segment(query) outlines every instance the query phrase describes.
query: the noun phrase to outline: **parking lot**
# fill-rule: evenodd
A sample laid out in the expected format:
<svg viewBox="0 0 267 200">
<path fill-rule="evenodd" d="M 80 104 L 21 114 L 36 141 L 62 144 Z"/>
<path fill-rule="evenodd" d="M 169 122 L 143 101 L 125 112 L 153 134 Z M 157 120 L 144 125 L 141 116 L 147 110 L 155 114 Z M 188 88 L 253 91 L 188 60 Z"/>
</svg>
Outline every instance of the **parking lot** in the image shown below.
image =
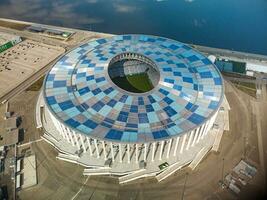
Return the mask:
<svg viewBox="0 0 267 200">
<path fill-rule="evenodd" d="M 4 95 L 13 89 L 32 75 L 53 61 L 59 56 L 64 53 L 64 49 L 60 47 L 57 47 L 44 44 L 29 40 L 25 40 L 20 43 L 9 49 L 1 53 L 0 54 L 0 97 Z"/>
</svg>

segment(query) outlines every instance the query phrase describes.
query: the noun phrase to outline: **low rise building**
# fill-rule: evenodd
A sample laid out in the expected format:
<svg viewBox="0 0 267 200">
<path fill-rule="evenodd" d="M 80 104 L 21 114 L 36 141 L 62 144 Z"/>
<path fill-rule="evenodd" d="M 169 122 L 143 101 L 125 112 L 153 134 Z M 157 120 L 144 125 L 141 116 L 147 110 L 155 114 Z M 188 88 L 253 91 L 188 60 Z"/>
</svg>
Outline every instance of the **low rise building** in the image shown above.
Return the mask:
<svg viewBox="0 0 267 200">
<path fill-rule="evenodd" d="M 11 146 L 17 144 L 19 140 L 19 133 L 18 129 L 16 129 L 9 132 L 6 132 L 0 133 L 0 147 L 3 146 Z"/>
<path fill-rule="evenodd" d="M 0 32 L 0 53 L 12 47 L 22 41 L 21 37 L 19 36 L 3 33 Z"/>
<path fill-rule="evenodd" d="M 5 128 L 7 131 L 11 131 L 17 129 L 18 125 L 17 120 L 18 122 L 17 117 L 13 117 L 11 118 L 6 119 L 5 124 Z"/>
</svg>

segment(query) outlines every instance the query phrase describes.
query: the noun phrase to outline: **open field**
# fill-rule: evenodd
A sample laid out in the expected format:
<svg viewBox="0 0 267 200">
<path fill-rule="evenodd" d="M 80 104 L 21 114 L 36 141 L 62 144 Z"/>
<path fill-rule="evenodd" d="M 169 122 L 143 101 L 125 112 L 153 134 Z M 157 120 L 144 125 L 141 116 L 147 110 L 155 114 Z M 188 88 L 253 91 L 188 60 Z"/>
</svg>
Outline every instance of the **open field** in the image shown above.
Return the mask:
<svg viewBox="0 0 267 200">
<path fill-rule="evenodd" d="M 142 74 L 130 75 L 126 77 L 129 83 L 139 90 L 143 92 L 145 92 L 150 90 L 154 87 L 153 86 L 150 81 L 148 75 L 145 73 Z"/>
<path fill-rule="evenodd" d="M 184 199 L 210 199 L 257 199 L 255 195 L 260 196 L 264 190 L 263 185 L 263 173 L 259 163 L 260 163 L 255 121 L 256 120 L 251 103 L 253 98 L 235 88 L 230 84 L 226 82 L 226 95 L 231 106 L 230 117 L 230 130 L 223 135 L 222 142 L 218 153 L 209 153 L 196 169 L 192 171 L 186 168 L 177 172 L 163 182 L 157 183 L 155 179 L 150 178 L 136 181 L 132 183 L 120 186 L 115 178 L 107 177 L 86 177 L 82 175 L 83 167 L 56 159 L 57 151 L 44 141 L 34 142 L 30 144 L 36 155 L 37 161 L 38 185 L 28 189 L 18 192 L 20 199 L 67 199 L 75 199 L 108 200 L 123 200 L 127 199 L 146 200 L 168 200 L 181 199 L 184 190 Z M 238 198 L 230 193 L 228 190 L 222 190 L 219 186 L 218 181 L 225 175 L 238 163 L 241 158 L 245 158 L 254 164 L 258 170 L 256 177 L 243 190 Z M 34 112 L 33 106 L 39 92 L 33 91 L 23 92 L 10 102 L 10 108 L 23 116 L 23 125 L 27 130 L 24 142 L 34 141 L 39 139 L 41 135 L 38 130 L 34 128 L 33 120 Z M 262 124 L 267 124 L 265 121 L 261 121 Z M 246 142 L 243 141 L 246 137 Z M 202 183 L 205 179 L 205 184 Z M 186 178 L 187 180 L 184 186 Z"/>
<path fill-rule="evenodd" d="M 123 200 L 128 199 L 143 200 L 171 200 L 182 199 L 182 194 L 184 194 L 184 199 L 204 199 L 208 200 L 225 199 L 260 199 L 265 189 L 264 183 L 266 178 L 264 171 L 266 169 L 267 149 L 266 151 L 267 141 L 267 123 L 265 119 L 267 118 L 267 98 L 262 99 L 260 102 L 256 102 L 254 98 L 237 89 L 234 85 L 226 82 L 225 87 L 226 95 L 231 107 L 230 116 L 230 131 L 223 135 L 222 142 L 218 153 L 210 153 L 200 164 L 195 171 L 191 171 L 186 168 L 179 171 L 174 174 L 165 181 L 158 183 L 153 179 L 147 179 L 136 181 L 130 184 L 124 185 L 119 185 L 116 179 L 109 177 L 85 177 L 82 175 L 83 167 L 56 159 L 57 151 L 44 141 L 33 142 L 40 139 L 41 131 L 35 128 L 34 119 L 35 105 L 38 94 L 38 89 L 41 85 L 41 81 L 34 84 L 25 92 L 23 92 L 12 99 L 10 107 L 12 111 L 19 113 L 22 117 L 22 127 L 26 129 L 23 143 L 34 142 L 29 144 L 36 154 L 37 162 L 38 185 L 28 189 L 19 191 L 18 194 L 20 199 L 80 199 L 103 200 Z M 256 166 L 258 170 L 256 177 L 242 190 L 240 196 L 234 196 L 227 190 L 222 190 L 219 186 L 218 181 L 236 165 L 241 158 L 248 160 Z M 0 109 L 3 113 L 3 104 Z M 261 134 L 256 134 L 261 130 Z M 231 51 L 228 55 L 232 55 Z"/>
<path fill-rule="evenodd" d="M 57 58 L 65 52 L 64 48 L 52 46 L 30 40 L 25 40 L 5 51 L 0 54 L 0 97 L 2 97 L 24 82 L 50 64 Z"/>
<path fill-rule="evenodd" d="M 18 30 L 23 30 L 30 25 L 22 23 L 17 23 L 9 21 L 0 20 L 0 26 L 8 28 L 10 28 Z"/>
<path fill-rule="evenodd" d="M 42 87 L 45 76 L 43 76 L 39 79 L 29 87 L 25 90 L 27 91 L 39 91 L 41 88 Z"/>
<path fill-rule="evenodd" d="M 129 75 L 124 77 L 117 77 L 112 79 L 114 83 L 123 89 L 127 91 L 140 93 L 149 91 L 150 90 L 154 87 L 153 86 L 150 81 L 147 74 L 146 73 L 142 73 L 142 74 Z"/>
<path fill-rule="evenodd" d="M 251 96 L 255 98 L 256 98 L 256 84 L 251 82 L 243 82 L 235 81 L 231 81 L 237 88 Z"/>
</svg>

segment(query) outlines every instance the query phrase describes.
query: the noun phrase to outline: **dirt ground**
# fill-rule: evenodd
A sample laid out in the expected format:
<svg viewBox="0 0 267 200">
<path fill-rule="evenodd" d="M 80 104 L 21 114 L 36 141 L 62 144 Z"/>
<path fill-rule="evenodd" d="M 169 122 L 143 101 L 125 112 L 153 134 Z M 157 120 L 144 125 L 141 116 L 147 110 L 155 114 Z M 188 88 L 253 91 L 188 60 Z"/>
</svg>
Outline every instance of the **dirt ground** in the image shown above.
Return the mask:
<svg viewBox="0 0 267 200">
<path fill-rule="evenodd" d="M 196 169 L 192 171 L 187 168 L 180 170 L 164 181 L 159 183 L 153 178 L 139 180 L 125 185 L 119 185 L 116 178 L 99 176 L 95 177 L 86 177 L 82 175 L 83 167 L 56 159 L 57 152 L 54 148 L 44 141 L 33 142 L 29 144 L 36 155 L 37 163 L 37 172 L 38 184 L 28 189 L 19 191 L 18 194 L 20 199 L 34 199 L 38 200 L 59 199 L 72 199 L 113 200 L 117 199 L 125 200 L 129 199 L 146 200 L 159 200 L 190 199 L 194 200 L 205 199 L 209 200 L 218 199 L 259 199 L 264 191 L 264 172 L 261 168 L 258 145 L 255 109 L 253 106 L 256 99 L 234 88 L 232 84 L 226 82 L 225 87 L 225 92 L 231 108 L 230 115 L 230 131 L 224 133 L 220 148 L 218 153 L 209 153 L 207 157 L 202 161 Z M 35 129 L 34 120 L 34 107 L 39 93 L 35 91 L 28 91 L 20 94 L 10 104 L 10 109 L 18 113 L 22 116 L 22 125 L 26 130 L 23 143 L 39 139 L 41 132 Z M 255 165 L 259 172 L 247 186 L 242 188 L 241 194 L 238 196 L 233 195 L 228 189 L 222 190 L 218 184 L 219 180 L 233 169 L 233 168 L 242 158 L 246 159 Z M 256 106 L 266 106 L 263 100 L 257 101 Z M 267 124 L 264 120 L 261 120 L 262 130 Z M 265 117 L 267 113 L 267 109 L 262 112 L 260 117 Z M 263 131 L 262 132 L 265 138 L 267 133 Z M 266 149 L 264 155 L 266 158 Z"/>
<path fill-rule="evenodd" d="M 9 109 L 9 110 L 14 112 L 14 114 L 20 116 L 22 120 L 21 119 L 22 122 L 19 127 L 20 128 L 24 130 L 24 132 L 21 143 L 25 143 L 39 139 L 40 137 L 41 132 L 40 131 L 36 129 L 35 122 L 35 107 L 36 105 L 39 92 L 29 91 L 25 91 L 20 94 L 10 102 Z"/>
<path fill-rule="evenodd" d="M 0 26 L 1 26 L 14 29 L 19 30 L 23 30 L 30 25 L 19 23 L 11 22 L 0 20 Z"/>
</svg>

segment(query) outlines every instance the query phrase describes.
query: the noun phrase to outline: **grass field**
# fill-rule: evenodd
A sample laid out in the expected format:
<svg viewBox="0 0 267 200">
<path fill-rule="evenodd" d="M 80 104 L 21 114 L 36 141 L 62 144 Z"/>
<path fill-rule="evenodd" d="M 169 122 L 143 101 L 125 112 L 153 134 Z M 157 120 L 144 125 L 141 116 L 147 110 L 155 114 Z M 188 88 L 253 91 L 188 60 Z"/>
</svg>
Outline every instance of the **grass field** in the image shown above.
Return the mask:
<svg viewBox="0 0 267 200">
<path fill-rule="evenodd" d="M 42 87 L 45 76 L 43 76 L 35 82 L 29 87 L 25 90 L 27 91 L 39 91 L 41 88 Z"/>
<path fill-rule="evenodd" d="M 231 81 L 237 88 L 244 92 L 253 97 L 256 97 L 256 87 L 255 83 L 241 82 L 235 81 Z"/>
<path fill-rule="evenodd" d="M 7 27 L 5 28 L 10 28 L 18 30 L 23 30 L 27 27 L 29 26 L 29 25 L 21 23 L 22 24 L 14 22 L 3 21 L 5 20 L 0 20 L 0 26 Z"/>
<path fill-rule="evenodd" d="M 154 88 L 150 81 L 147 74 L 146 73 L 142 73 L 142 74 L 129 75 L 124 77 L 117 77 L 112 79 L 114 83 L 123 89 L 130 92 L 141 93 L 146 92 Z"/>
</svg>

